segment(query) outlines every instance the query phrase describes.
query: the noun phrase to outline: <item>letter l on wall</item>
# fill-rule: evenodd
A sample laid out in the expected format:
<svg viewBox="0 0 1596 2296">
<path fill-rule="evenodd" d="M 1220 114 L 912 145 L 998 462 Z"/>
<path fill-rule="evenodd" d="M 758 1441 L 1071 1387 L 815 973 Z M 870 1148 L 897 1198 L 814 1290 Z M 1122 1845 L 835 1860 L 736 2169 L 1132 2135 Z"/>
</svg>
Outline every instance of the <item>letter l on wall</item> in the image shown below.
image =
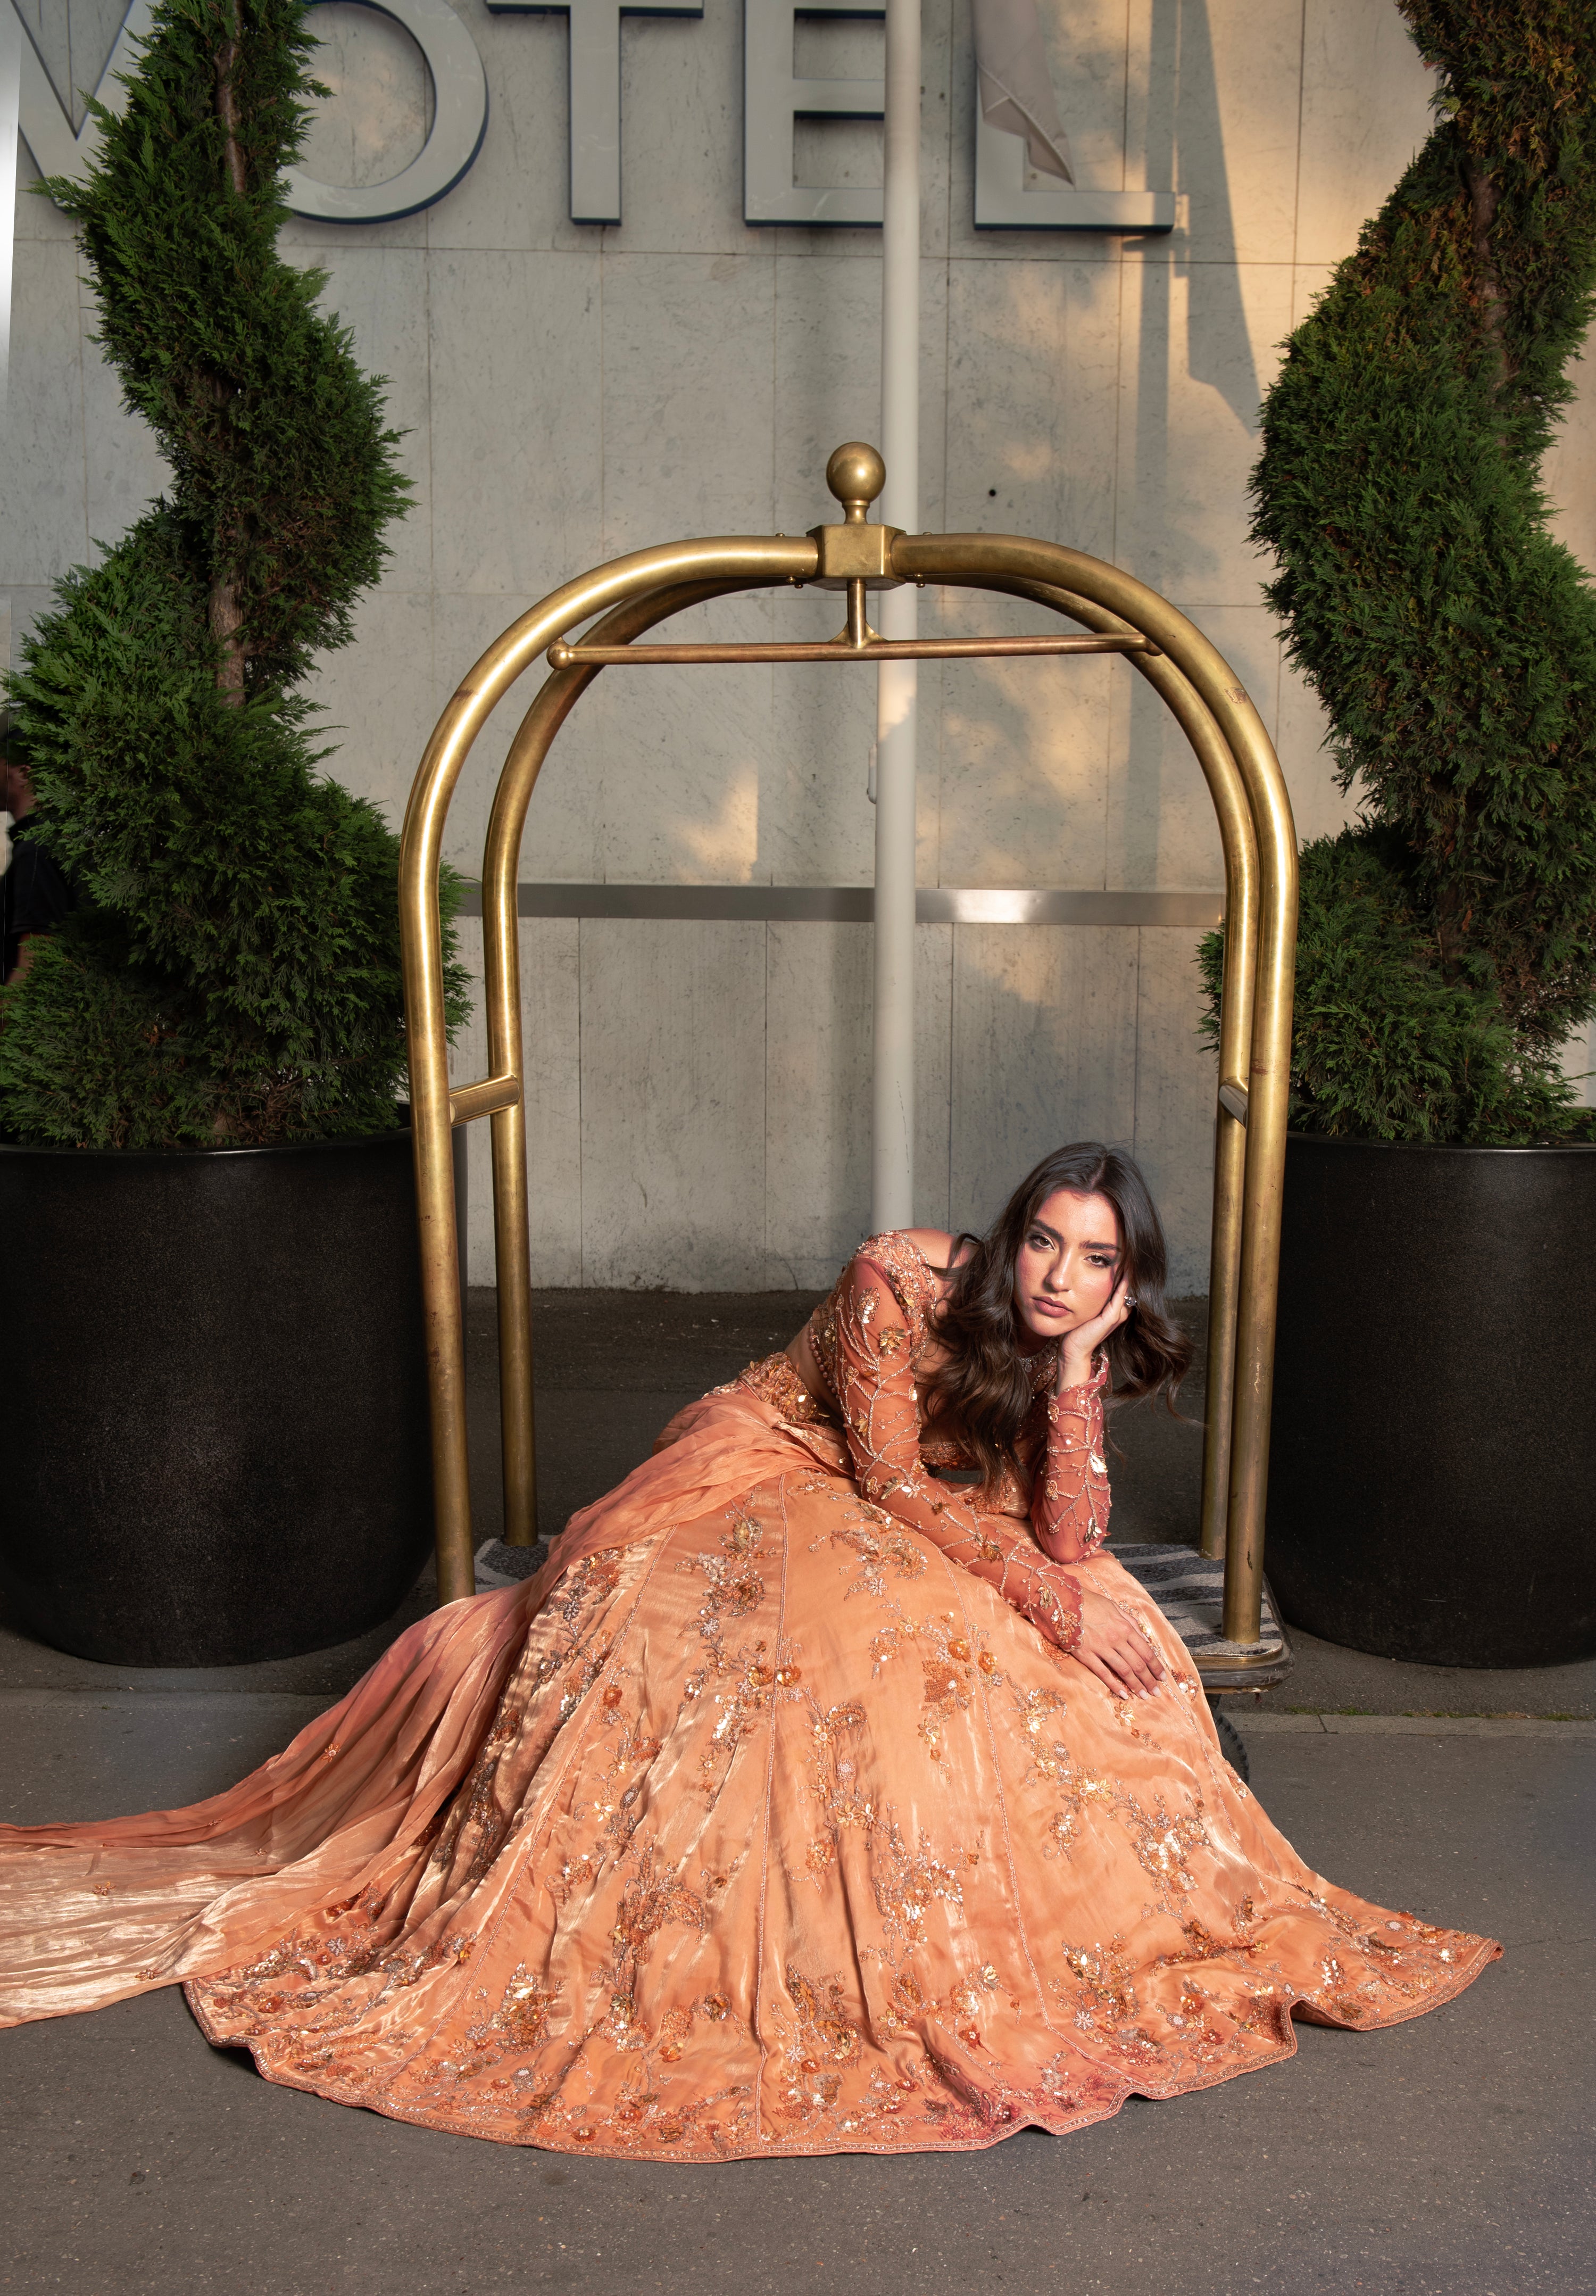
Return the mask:
<svg viewBox="0 0 1596 2296">
<path fill-rule="evenodd" d="M 702 18 L 701 0 L 486 0 L 491 13 L 567 13 L 569 21 L 570 219 L 577 223 L 608 224 L 621 221 L 621 134 L 620 19 L 624 14 Z"/>
</svg>

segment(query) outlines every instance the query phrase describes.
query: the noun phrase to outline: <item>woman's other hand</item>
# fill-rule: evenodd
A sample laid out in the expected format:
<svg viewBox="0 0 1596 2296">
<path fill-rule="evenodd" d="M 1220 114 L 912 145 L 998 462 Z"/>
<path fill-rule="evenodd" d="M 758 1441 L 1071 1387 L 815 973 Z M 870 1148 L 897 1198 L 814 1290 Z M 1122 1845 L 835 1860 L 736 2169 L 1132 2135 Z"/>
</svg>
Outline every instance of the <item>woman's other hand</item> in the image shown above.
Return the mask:
<svg viewBox="0 0 1596 2296">
<path fill-rule="evenodd" d="M 1165 1672 L 1164 1664 L 1149 1637 L 1117 1604 L 1103 1595 L 1084 1587 L 1079 1589 L 1081 1617 L 1079 1638 L 1071 1653 L 1119 1698 L 1150 1694 L 1158 1689 Z"/>
<path fill-rule="evenodd" d="M 1055 1395 L 1087 1382 L 1093 1377 L 1094 1352 L 1125 1323 L 1134 1303 L 1126 1276 L 1118 1283 L 1103 1309 L 1089 1322 L 1069 1331 L 1060 1344 Z"/>
</svg>

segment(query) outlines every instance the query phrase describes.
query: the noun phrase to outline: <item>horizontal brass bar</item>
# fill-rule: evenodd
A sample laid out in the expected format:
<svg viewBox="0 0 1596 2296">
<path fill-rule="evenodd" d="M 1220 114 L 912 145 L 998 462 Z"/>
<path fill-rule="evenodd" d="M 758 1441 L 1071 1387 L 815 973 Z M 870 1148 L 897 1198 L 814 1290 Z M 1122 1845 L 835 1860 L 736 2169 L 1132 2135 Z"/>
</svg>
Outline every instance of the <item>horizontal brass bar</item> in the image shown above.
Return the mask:
<svg viewBox="0 0 1596 2296">
<path fill-rule="evenodd" d="M 874 900 L 872 886 L 522 882 L 517 888 L 517 912 L 522 918 L 716 922 L 872 923 Z M 921 885 L 915 895 L 919 924 L 975 924 L 1214 928 L 1226 916 L 1225 890 L 1157 890 L 965 888 Z M 459 914 L 472 918 L 482 915 L 481 886 L 469 883 L 462 890 Z"/>
<path fill-rule="evenodd" d="M 548 648 L 547 658 L 553 669 L 630 665 L 773 663 L 993 658 L 1137 652 L 1155 655 L 1160 650 L 1143 636 L 1052 636 L 887 641 L 874 637 L 858 645 L 836 641 L 746 644 L 571 645 L 557 641 Z"/>
<path fill-rule="evenodd" d="M 1248 1092 L 1246 1086 L 1236 1081 L 1228 1079 L 1219 1084 L 1218 1099 L 1223 1108 L 1237 1121 L 1245 1126 L 1248 1119 Z"/>
<path fill-rule="evenodd" d="M 457 1127 L 520 1103 L 522 1090 L 520 1079 L 512 1075 L 484 1079 L 449 1092 L 450 1125 Z"/>
</svg>

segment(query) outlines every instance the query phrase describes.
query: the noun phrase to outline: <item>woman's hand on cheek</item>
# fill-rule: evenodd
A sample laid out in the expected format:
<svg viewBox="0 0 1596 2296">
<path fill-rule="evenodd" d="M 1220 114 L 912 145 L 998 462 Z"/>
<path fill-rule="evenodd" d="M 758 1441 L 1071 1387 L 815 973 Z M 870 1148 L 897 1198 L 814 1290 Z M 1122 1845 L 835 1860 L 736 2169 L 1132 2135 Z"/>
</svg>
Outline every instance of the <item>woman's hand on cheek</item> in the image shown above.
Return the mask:
<svg viewBox="0 0 1596 2296">
<path fill-rule="evenodd" d="M 1126 1320 L 1130 1311 L 1129 1275 L 1121 1278 L 1103 1309 L 1091 1321 L 1069 1331 L 1061 1341 L 1055 1392 L 1060 1394 L 1092 1379 L 1094 1353 Z"/>
</svg>

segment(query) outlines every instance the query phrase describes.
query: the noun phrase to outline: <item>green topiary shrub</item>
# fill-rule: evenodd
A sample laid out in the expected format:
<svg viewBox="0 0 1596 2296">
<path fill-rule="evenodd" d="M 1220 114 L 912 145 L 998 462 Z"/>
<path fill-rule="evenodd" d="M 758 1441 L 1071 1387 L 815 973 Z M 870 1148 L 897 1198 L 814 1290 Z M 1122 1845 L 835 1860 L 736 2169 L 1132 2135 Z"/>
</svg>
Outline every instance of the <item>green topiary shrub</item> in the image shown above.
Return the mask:
<svg viewBox="0 0 1596 2296">
<path fill-rule="evenodd" d="M 405 507 L 379 383 L 360 372 L 345 331 L 315 308 L 325 275 L 295 269 L 278 255 L 282 168 L 296 155 L 306 125 L 307 0 L 162 0 L 122 119 L 98 113 L 104 143 L 90 181 L 45 187 L 78 218 L 99 303 L 102 346 L 171 463 L 173 485 L 96 567 L 67 577 L 8 684 L 14 750 L 29 767 L 40 803 L 34 831 L 75 884 L 80 904 L 4 996 L 0 1038 L 0 1120 L 14 1139 L 119 1147 L 265 1144 L 391 1128 L 405 1056 L 397 890 L 397 841 L 376 808 L 318 773 L 307 701 L 294 690 L 318 651 L 348 642 L 352 603 L 381 573 L 385 526 Z M 460 1016 L 463 976 L 452 968 L 452 1016 Z"/>
<path fill-rule="evenodd" d="M 1549 534 L 1538 468 L 1570 389 L 1564 372 L 1591 319 L 1596 277 L 1596 0 L 1398 0 L 1423 55 L 1437 72 L 1436 128 L 1289 348 L 1264 410 L 1264 450 L 1254 477 L 1255 534 L 1279 562 L 1268 594 L 1287 626 L 1289 651 L 1327 706 L 1338 778 L 1363 799 L 1361 827 L 1305 848 L 1293 1066 L 1294 1122 L 1323 1133 L 1487 1143 L 1569 1136 L 1586 1125 L 1559 1071 L 1558 1047 L 1596 1011 L 1596 602 L 1581 567 Z M 1202 955 L 1210 996 L 1216 990 L 1216 948 Z"/>
<path fill-rule="evenodd" d="M 1290 1121 L 1297 1130 L 1367 1138 L 1495 1144 L 1547 1139 L 1567 1134 L 1580 1114 L 1570 1110 L 1570 1088 L 1556 1066 L 1524 1058 L 1496 999 L 1467 979 L 1448 979 L 1427 946 L 1424 922 L 1413 914 L 1406 856 L 1392 832 L 1369 827 L 1305 849 L 1293 1037 Z M 1207 1032 L 1215 1048 L 1223 935 L 1206 936 L 1199 960 L 1210 1017 Z"/>
</svg>

